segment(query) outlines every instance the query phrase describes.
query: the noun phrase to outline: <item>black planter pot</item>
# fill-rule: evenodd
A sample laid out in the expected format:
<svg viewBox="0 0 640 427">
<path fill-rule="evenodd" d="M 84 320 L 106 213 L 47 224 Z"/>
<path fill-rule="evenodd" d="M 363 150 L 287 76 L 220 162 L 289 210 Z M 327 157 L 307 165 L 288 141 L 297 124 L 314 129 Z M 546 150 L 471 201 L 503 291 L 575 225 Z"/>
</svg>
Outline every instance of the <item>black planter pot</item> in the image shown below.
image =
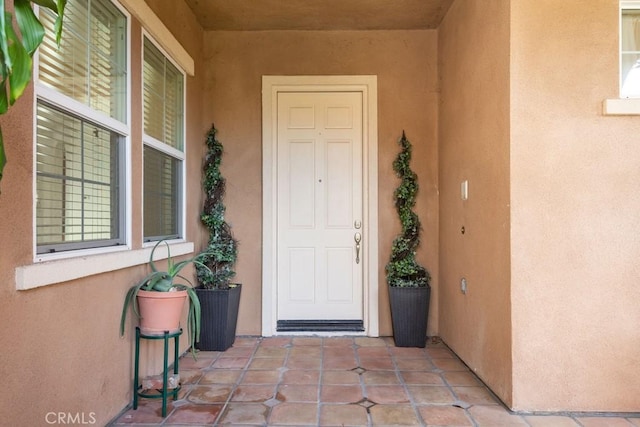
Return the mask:
<svg viewBox="0 0 640 427">
<path fill-rule="evenodd" d="M 430 287 L 393 287 L 389 286 L 389 291 L 394 339 L 395 345 L 399 347 L 418 347 L 423 348 L 426 344 L 426 334 L 429 309 L 430 295 Z"/>
<path fill-rule="evenodd" d="M 238 284 L 225 290 L 196 288 L 195 290 L 200 301 L 202 314 L 201 319 L 201 329 L 200 342 L 195 344 L 199 350 L 206 351 L 224 351 L 233 345 L 235 338 L 238 313 L 241 290 L 241 284 Z"/>
</svg>

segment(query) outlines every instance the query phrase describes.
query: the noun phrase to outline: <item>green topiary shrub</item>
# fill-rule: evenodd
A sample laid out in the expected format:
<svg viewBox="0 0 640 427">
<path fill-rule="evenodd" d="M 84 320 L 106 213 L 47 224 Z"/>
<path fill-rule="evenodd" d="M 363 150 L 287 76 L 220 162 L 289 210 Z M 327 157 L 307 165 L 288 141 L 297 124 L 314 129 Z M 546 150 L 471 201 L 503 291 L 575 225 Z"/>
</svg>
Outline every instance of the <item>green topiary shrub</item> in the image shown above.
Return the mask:
<svg viewBox="0 0 640 427">
<path fill-rule="evenodd" d="M 206 140 L 208 150 L 203 168 L 204 175 L 203 184 L 205 195 L 205 201 L 201 219 L 202 223 L 206 226 L 210 233 L 208 245 L 205 251 L 207 255 L 203 257 L 201 261 L 207 268 L 196 266 L 198 281 L 201 287 L 208 289 L 229 289 L 230 281 L 235 275 L 234 265 L 237 259 L 237 242 L 233 237 L 229 226 L 225 220 L 225 207 L 223 203 L 226 181 L 221 174 L 220 168 L 223 152 L 223 146 L 216 138 L 217 129 L 212 125 Z"/>
<path fill-rule="evenodd" d="M 395 287 L 430 287 L 430 274 L 426 269 L 418 264 L 415 258 L 416 250 L 420 243 L 421 224 L 417 215 L 413 210 L 418 189 L 417 176 L 410 168 L 410 164 L 412 147 L 403 130 L 402 138 L 398 141 L 402 148 L 393 163 L 393 169 L 402 182 L 394 193 L 395 204 L 401 223 L 402 231 L 393 241 L 390 260 L 386 267 L 386 276 L 388 284 Z"/>
</svg>

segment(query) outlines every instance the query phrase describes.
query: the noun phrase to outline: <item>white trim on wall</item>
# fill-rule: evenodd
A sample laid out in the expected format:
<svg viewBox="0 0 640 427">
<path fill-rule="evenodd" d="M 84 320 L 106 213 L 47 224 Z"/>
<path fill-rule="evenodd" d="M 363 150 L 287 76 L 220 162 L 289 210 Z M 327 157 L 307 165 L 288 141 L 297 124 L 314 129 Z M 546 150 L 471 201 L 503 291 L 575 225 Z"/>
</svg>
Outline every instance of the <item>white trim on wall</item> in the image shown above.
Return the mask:
<svg viewBox="0 0 640 427">
<path fill-rule="evenodd" d="M 60 259 L 15 268 L 16 290 L 26 290 L 73 280 L 126 268 L 147 264 L 153 247 L 147 247 L 136 250 L 129 250 L 125 247 L 113 247 L 94 250 L 76 251 L 75 258 Z M 171 256 L 174 257 L 194 253 L 194 242 L 177 242 L 170 245 Z M 168 258 L 168 249 L 161 244 L 154 255 L 155 261 Z"/>
<path fill-rule="evenodd" d="M 194 60 L 146 3 L 140 0 L 118 0 L 141 24 L 148 32 L 164 49 L 173 60 L 190 76 L 194 76 L 195 72 Z"/>
<path fill-rule="evenodd" d="M 605 99 L 603 102 L 603 115 L 607 116 L 618 115 L 640 115 L 640 99 Z"/>
<path fill-rule="evenodd" d="M 262 76 L 263 166 L 263 194 L 262 311 L 262 336 L 277 336 L 276 327 L 277 317 L 276 220 L 276 180 L 277 154 L 273 146 L 277 138 L 276 129 L 277 93 L 287 91 L 306 91 L 327 92 L 340 91 L 361 92 L 363 96 L 363 184 L 363 226 L 368 239 L 363 249 L 364 319 L 365 335 L 377 338 L 379 334 L 378 292 L 378 180 L 377 97 L 377 76 Z"/>
</svg>

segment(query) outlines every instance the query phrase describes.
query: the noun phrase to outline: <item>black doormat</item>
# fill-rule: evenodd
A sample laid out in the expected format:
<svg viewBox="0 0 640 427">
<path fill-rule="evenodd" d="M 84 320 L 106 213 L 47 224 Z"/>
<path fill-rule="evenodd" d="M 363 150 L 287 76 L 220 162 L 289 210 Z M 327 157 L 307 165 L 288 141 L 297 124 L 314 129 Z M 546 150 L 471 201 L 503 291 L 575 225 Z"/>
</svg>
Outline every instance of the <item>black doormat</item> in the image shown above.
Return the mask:
<svg viewBox="0 0 640 427">
<path fill-rule="evenodd" d="M 334 332 L 360 332 L 364 331 L 363 320 L 277 320 L 277 331 L 280 332 Z"/>
</svg>

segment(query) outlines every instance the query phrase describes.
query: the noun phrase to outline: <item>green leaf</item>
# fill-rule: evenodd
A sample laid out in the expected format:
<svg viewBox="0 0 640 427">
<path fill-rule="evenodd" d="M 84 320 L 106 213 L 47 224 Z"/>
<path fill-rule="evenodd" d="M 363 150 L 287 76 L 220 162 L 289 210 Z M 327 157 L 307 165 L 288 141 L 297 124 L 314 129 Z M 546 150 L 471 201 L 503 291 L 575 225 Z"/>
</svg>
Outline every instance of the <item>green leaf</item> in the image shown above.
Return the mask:
<svg viewBox="0 0 640 427">
<path fill-rule="evenodd" d="M 51 10 L 56 14 L 56 20 L 54 26 L 54 33 L 56 38 L 56 42 L 59 47 L 60 43 L 62 31 L 62 26 L 64 15 L 65 8 L 68 0 L 32 0 L 33 3 Z"/>
<path fill-rule="evenodd" d="M 128 291 L 125 297 L 121 316 L 120 329 L 120 336 L 124 336 L 125 328 L 126 316 L 130 306 L 132 306 L 135 313 L 139 315 L 136 305 L 136 298 L 139 288 L 137 287 L 131 287 Z"/>
<path fill-rule="evenodd" d="M 154 256 L 155 251 L 160 244 L 164 242 L 167 246 L 168 249 L 168 244 L 162 240 L 159 240 L 154 246 L 152 250 L 150 255 L 149 264 L 153 272 L 157 272 L 158 270 L 155 265 Z"/>
<path fill-rule="evenodd" d="M 11 41 L 9 48 L 9 53 L 13 62 L 13 69 L 9 77 L 10 89 L 10 105 L 13 105 L 17 99 L 21 96 L 31 79 L 31 74 L 32 60 L 25 48 L 19 41 L 12 27 L 6 27 L 8 37 Z"/>
<path fill-rule="evenodd" d="M 7 78 L 4 78 L 0 84 L 0 114 L 3 114 L 7 112 L 9 107 L 9 102 L 7 94 L 7 87 L 6 89 Z"/>
<path fill-rule="evenodd" d="M 6 157 L 4 149 L 2 133 L 1 127 L 0 129 L 0 180 L 2 179 L 3 171 L 4 167 L 6 163 Z"/>
<path fill-rule="evenodd" d="M 186 288 L 187 292 L 189 296 L 190 301 L 190 305 L 188 319 L 188 325 L 189 333 L 191 340 L 191 345 L 192 351 L 195 357 L 195 342 L 200 342 L 201 322 L 201 305 L 198 297 L 195 291 L 191 288 Z"/>
<path fill-rule="evenodd" d="M 165 292 L 169 292 L 173 286 L 173 281 L 170 279 L 172 278 L 164 277 L 155 282 L 153 288 L 154 291 Z"/>
<path fill-rule="evenodd" d="M 56 36 L 56 42 L 59 47 L 60 45 L 63 26 L 64 13 L 67 1 L 68 0 L 57 0 L 57 16 L 54 27 L 54 31 Z"/>
<path fill-rule="evenodd" d="M 183 280 L 189 284 L 189 286 L 182 285 L 186 287 L 184 288 L 190 288 L 188 287 L 191 286 L 192 288 L 193 285 L 191 281 L 187 278 L 186 277 L 179 274 L 178 273 L 175 277 Z"/>
<path fill-rule="evenodd" d="M 39 5 L 37 6 L 45 7 L 56 13 L 58 12 L 58 6 L 54 0 L 32 0 L 33 3 Z"/>
<path fill-rule="evenodd" d="M 0 52 L 2 53 L 3 65 L 3 78 L 5 78 L 11 73 L 12 65 L 11 58 L 9 54 L 7 31 L 7 27 L 11 27 L 12 23 L 12 15 L 5 11 L 5 0 L 0 0 Z"/>
<path fill-rule="evenodd" d="M 32 56 L 43 40 L 45 32 L 44 28 L 36 16 L 31 6 L 31 2 L 28 0 L 14 0 L 16 19 L 22 38 L 22 43 L 30 57 Z"/>
</svg>

